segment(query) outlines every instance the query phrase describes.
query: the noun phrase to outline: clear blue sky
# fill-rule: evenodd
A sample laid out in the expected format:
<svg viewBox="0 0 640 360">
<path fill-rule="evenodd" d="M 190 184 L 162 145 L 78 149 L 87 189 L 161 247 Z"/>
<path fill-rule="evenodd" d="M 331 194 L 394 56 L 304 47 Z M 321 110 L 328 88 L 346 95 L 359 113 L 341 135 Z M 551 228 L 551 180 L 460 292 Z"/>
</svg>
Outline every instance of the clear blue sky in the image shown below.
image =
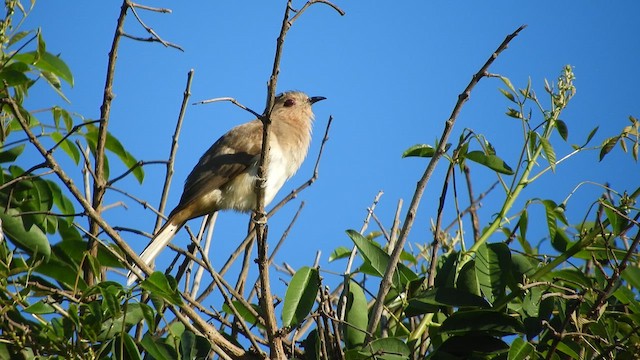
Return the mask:
<svg viewBox="0 0 640 360">
<path fill-rule="evenodd" d="M 464 2 L 430 1 L 394 2 L 335 1 L 347 12 L 342 18 L 327 6 L 313 6 L 294 26 L 286 40 L 278 91 L 297 89 L 329 99 L 316 105 L 315 134 L 309 157 L 298 174 L 280 192 L 281 197 L 310 177 L 327 120 L 330 114 L 335 118 L 317 182 L 270 222 L 270 240 L 274 244 L 303 200 L 307 205 L 276 262 L 288 261 L 295 268 L 312 263 L 317 250 L 322 250 L 322 267 L 342 272 L 345 262 L 327 265 L 326 259 L 337 245 L 352 246 L 343 230 L 361 227 L 368 205 L 380 189 L 385 192 L 375 213 L 389 228 L 397 201 L 402 197 L 406 207 L 427 161 L 401 158 L 402 151 L 417 143 L 434 143 L 460 92 L 505 36 L 523 24 L 529 25 L 494 64 L 490 71 L 509 77 L 517 87 L 524 87 L 529 78 L 542 99 L 544 79 L 555 80 L 565 63 L 575 66 L 577 94 L 563 117 L 569 128 L 569 143 L 581 143 L 593 127 L 600 126 L 594 145 L 628 125 L 628 115 L 640 116 L 637 87 L 640 77 L 637 17 L 640 7 L 636 1 L 602 2 Z M 145 5 L 172 8 L 172 15 L 139 11 L 144 21 L 167 41 L 181 45 L 185 53 L 154 44 L 122 39 L 117 66 L 110 131 L 140 160 L 159 160 L 167 156 L 189 69 L 195 69 L 191 102 L 229 95 L 255 110 L 262 111 L 279 28 L 281 24 L 284 1 L 237 2 L 217 1 L 152 1 Z M 75 86 L 64 91 L 72 103 L 65 103 L 44 86 L 31 92 L 30 107 L 39 108 L 58 104 L 91 120 L 99 116 L 107 57 L 121 3 L 115 1 L 39 1 L 24 28 L 41 27 L 50 53 L 60 53 L 75 75 Z M 618 149 L 600 164 L 596 152 L 582 154 L 532 186 L 522 196 L 563 200 L 580 181 L 609 182 L 618 190 L 637 188 L 639 166 Z M 509 164 L 516 163 L 520 145 L 520 124 L 503 115 L 509 102 L 497 91 L 502 85 L 498 79 L 483 79 L 459 117 L 452 141 L 465 126 L 485 135 Z M 181 137 L 169 207 L 176 205 L 182 190 L 182 182 L 201 154 L 227 129 L 252 117 L 228 103 L 188 107 Z M 243 236 L 247 216 L 225 212 L 219 218 L 215 236 L 214 266 L 218 267 Z M 430 220 L 435 214 L 446 162 L 441 163 L 428 188 L 409 242 L 418 244 L 431 243 Z M 155 216 L 134 202 L 114 194 L 106 202 L 127 201 L 128 210 L 119 206 L 106 214 L 113 225 L 152 229 Z M 131 180 L 120 184 L 130 192 L 157 205 L 165 168 L 152 164 L 142 187 Z M 579 222 L 589 204 L 602 190 L 589 185 L 578 192 L 568 206 L 570 221 Z M 489 171 L 476 167 L 472 170 L 477 194 L 495 179 Z M 486 224 L 503 194 L 497 191 L 483 203 L 482 222 Z M 139 36 L 148 36 L 132 16 L 127 17 L 126 32 Z M 142 250 L 148 240 L 127 234 L 134 249 Z M 557 147 L 558 157 L 570 151 L 568 144 Z M 113 158 L 112 175 L 122 172 Z M 184 235 L 176 243 L 187 244 Z M 73 175 L 80 180 L 79 168 Z"/>
</svg>

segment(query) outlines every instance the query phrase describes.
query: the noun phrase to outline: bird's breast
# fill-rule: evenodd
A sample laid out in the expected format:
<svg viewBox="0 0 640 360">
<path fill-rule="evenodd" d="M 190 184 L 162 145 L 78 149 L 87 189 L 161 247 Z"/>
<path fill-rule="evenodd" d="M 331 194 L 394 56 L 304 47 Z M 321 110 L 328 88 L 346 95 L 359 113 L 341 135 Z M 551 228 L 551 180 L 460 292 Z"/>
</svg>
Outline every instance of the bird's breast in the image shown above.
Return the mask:
<svg viewBox="0 0 640 360">
<path fill-rule="evenodd" d="M 246 171 L 240 174 L 226 184 L 222 193 L 219 202 L 221 209 L 232 209 L 245 212 L 255 209 L 257 202 L 255 187 L 257 178 L 258 162 L 257 159 Z M 272 141 L 271 148 L 269 154 L 269 163 L 267 169 L 267 179 L 265 191 L 265 205 L 268 205 L 275 197 L 285 182 L 297 171 L 301 164 L 301 158 L 295 154 L 284 152 L 282 148 L 277 141 Z"/>
</svg>

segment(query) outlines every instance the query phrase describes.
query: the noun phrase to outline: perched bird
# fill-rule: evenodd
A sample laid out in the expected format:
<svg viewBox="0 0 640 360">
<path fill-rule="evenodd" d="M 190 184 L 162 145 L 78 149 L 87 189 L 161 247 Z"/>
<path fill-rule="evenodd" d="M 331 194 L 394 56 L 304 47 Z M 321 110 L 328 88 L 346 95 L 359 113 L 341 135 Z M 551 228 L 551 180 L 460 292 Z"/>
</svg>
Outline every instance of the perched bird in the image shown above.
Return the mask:
<svg viewBox="0 0 640 360">
<path fill-rule="evenodd" d="M 263 138 L 263 123 L 259 118 L 235 127 L 217 140 L 202 156 L 187 178 L 179 204 L 172 210 L 166 222 L 139 257 L 149 266 L 176 233 L 188 220 L 221 210 L 232 210 L 247 212 L 255 209 L 257 201 L 255 185 Z M 301 92 L 292 91 L 283 93 L 277 96 L 270 115 L 269 162 L 266 175 L 265 204 L 269 204 L 286 181 L 298 170 L 307 154 L 310 143 L 313 118 L 312 104 L 325 99 L 324 97 L 310 97 Z M 130 271 L 127 284 L 130 285 L 138 278 Z"/>
</svg>

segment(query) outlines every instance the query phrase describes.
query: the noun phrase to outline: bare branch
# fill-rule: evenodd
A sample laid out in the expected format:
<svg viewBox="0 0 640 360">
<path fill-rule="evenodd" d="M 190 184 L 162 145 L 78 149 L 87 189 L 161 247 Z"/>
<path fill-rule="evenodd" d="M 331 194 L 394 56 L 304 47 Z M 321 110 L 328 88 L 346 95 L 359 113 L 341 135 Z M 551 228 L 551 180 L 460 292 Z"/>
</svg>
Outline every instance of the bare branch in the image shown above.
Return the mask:
<svg viewBox="0 0 640 360">
<path fill-rule="evenodd" d="M 136 8 L 139 8 L 139 6 L 133 6 L 133 4 L 127 1 L 128 4 L 131 11 L 134 16 L 138 21 L 143 28 L 150 34 L 151 34 L 152 38 L 152 39 L 148 41 L 155 41 L 159 42 L 165 46 L 166 47 L 173 47 L 178 49 L 182 51 L 183 50 L 179 47 L 175 45 L 171 45 L 165 41 L 150 27 L 145 24 L 140 17 L 137 12 Z M 124 32 L 121 34 L 125 35 Z"/>
<path fill-rule="evenodd" d="M 179 114 L 175 129 L 172 137 L 172 141 L 169 156 L 167 163 L 166 173 L 160 202 L 158 209 L 160 213 L 164 212 L 174 172 L 175 156 L 177 152 L 179 138 L 189 98 L 191 94 L 191 86 L 194 74 L 194 70 L 192 68 L 187 75 L 187 81 Z M 162 221 L 161 217 L 159 215 L 156 219 L 155 228 L 156 232 L 160 228 Z"/>
<path fill-rule="evenodd" d="M 145 42 L 157 42 L 161 43 L 166 47 L 168 47 L 176 49 L 180 51 L 184 52 L 184 49 L 178 45 L 170 42 L 165 41 L 155 37 L 151 37 L 145 38 L 133 35 L 127 33 L 123 33 L 122 36 L 136 41 Z"/>
<path fill-rule="evenodd" d="M 172 10 L 167 8 L 159 8 L 151 7 L 144 5 L 136 3 L 130 2 L 130 6 L 134 8 L 138 8 L 144 10 L 155 12 L 164 13 L 172 13 Z"/>
<path fill-rule="evenodd" d="M 131 173 L 136 169 L 143 166 L 153 164 L 167 164 L 167 161 L 163 160 L 158 160 L 146 161 L 140 160 L 135 164 L 128 169 L 122 174 L 116 177 L 111 180 L 107 181 L 106 185 L 107 187 L 111 186 L 116 182 L 124 178 Z"/>
<path fill-rule="evenodd" d="M 192 104 L 195 105 L 200 105 L 212 103 L 217 102 L 227 101 L 246 111 L 247 111 L 258 118 L 262 118 L 262 115 L 260 114 L 240 103 L 234 98 L 230 97 L 218 97 L 220 98 L 216 98 L 205 100 L 200 101 Z"/>
</svg>

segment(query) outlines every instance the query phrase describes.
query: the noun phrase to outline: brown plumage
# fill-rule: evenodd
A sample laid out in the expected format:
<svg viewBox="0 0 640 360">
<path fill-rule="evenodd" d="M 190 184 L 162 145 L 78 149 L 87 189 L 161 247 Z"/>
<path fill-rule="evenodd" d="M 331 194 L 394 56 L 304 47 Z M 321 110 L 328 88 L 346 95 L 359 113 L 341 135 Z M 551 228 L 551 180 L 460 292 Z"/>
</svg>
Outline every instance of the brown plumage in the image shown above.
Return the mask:
<svg viewBox="0 0 640 360">
<path fill-rule="evenodd" d="M 171 241 L 175 234 L 188 220 L 218 211 L 227 209 L 245 212 L 255 209 L 256 205 L 255 182 L 262 144 L 262 120 L 256 119 L 247 123 L 236 126 L 216 141 L 202 156 L 187 178 L 179 204 L 170 213 L 167 221 L 140 256 L 146 264 L 151 264 L 163 248 Z M 313 117 L 311 105 L 325 97 L 309 97 L 301 92 L 285 92 L 277 97 L 271 113 L 270 138 L 270 151 L 265 192 L 265 204 L 270 203 L 284 183 L 298 170 L 306 156 L 310 142 Z M 128 274 L 128 285 L 132 284 L 137 278 L 133 273 Z"/>
</svg>

